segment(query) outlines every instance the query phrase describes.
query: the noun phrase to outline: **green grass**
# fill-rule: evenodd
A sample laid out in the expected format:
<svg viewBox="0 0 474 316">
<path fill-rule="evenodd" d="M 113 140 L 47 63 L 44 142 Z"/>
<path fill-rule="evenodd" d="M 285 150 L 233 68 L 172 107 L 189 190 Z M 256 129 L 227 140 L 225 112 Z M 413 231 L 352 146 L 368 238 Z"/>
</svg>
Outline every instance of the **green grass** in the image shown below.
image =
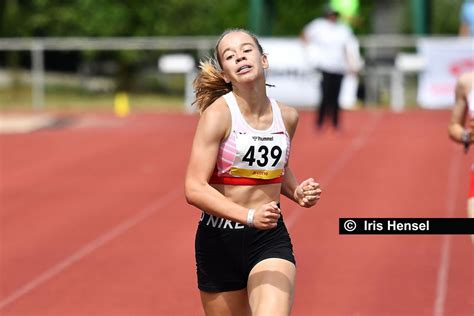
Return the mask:
<svg viewBox="0 0 474 316">
<path fill-rule="evenodd" d="M 74 88 L 69 88 L 50 86 L 45 89 L 45 98 L 44 111 L 73 112 L 113 112 L 115 93 L 93 93 L 87 92 Z M 180 111 L 184 110 L 184 97 L 171 95 L 148 93 L 129 93 L 129 102 L 131 111 L 147 112 L 160 111 Z M 34 111 L 32 100 L 32 92 L 30 86 L 20 86 L 13 89 L 0 89 L 0 111 L 4 112 L 23 111 Z"/>
</svg>

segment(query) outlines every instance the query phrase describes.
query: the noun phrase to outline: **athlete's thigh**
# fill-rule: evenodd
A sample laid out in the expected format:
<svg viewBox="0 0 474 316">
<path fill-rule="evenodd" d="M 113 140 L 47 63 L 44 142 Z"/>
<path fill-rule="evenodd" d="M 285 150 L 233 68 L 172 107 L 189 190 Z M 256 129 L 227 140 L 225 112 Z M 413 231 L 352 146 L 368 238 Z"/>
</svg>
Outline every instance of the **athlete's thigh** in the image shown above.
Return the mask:
<svg viewBox="0 0 474 316">
<path fill-rule="evenodd" d="M 239 315 L 237 316 L 250 314 L 247 291 L 246 289 L 241 289 L 243 290 L 220 292 L 208 292 L 200 291 L 201 301 L 206 315 L 210 316 L 215 315 Z"/>
<path fill-rule="evenodd" d="M 467 205 L 468 217 L 470 218 L 474 218 L 474 197 L 469 197 L 467 201 Z"/>
<path fill-rule="evenodd" d="M 474 218 L 474 197 L 469 197 L 467 203 L 467 213 L 469 218 Z M 471 236 L 471 240 L 474 245 L 474 234 L 472 235 Z"/>
<path fill-rule="evenodd" d="M 254 266 L 250 273 L 247 286 L 250 306 L 253 315 L 289 315 L 292 308 L 294 287 L 296 275 L 296 268 L 294 264 L 288 260 L 277 258 L 270 258 L 261 261 Z"/>
</svg>

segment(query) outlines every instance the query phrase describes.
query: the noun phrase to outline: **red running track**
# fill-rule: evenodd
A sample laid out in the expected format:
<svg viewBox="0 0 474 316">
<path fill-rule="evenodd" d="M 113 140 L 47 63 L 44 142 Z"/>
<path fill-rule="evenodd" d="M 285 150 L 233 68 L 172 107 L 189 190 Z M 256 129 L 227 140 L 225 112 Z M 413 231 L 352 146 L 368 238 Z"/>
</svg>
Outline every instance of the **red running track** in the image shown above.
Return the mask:
<svg viewBox="0 0 474 316">
<path fill-rule="evenodd" d="M 76 118 L 78 123 L 58 129 L 49 129 L 21 135 L 1 135 L 0 222 L 0 316 L 84 315 L 202 315 L 196 284 L 193 250 L 195 229 L 200 212 L 184 203 L 183 180 L 197 117 L 177 114 L 133 115 L 125 119 L 89 115 Z M 313 127 L 313 112 L 302 112 L 291 158 L 292 168 L 300 179 L 312 176 L 320 182 L 324 191 L 319 205 L 312 209 L 302 209 L 285 199 L 281 203 L 297 255 L 298 275 L 293 315 L 435 315 L 472 316 L 474 312 L 473 248 L 467 236 L 445 235 L 415 235 L 354 236 L 338 234 L 338 218 L 343 217 L 464 217 L 469 168 L 473 158 L 447 139 L 448 111 L 409 111 L 399 114 L 382 111 L 344 112 L 342 132 L 336 133 L 329 131 L 317 132 Z"/>
</svg>

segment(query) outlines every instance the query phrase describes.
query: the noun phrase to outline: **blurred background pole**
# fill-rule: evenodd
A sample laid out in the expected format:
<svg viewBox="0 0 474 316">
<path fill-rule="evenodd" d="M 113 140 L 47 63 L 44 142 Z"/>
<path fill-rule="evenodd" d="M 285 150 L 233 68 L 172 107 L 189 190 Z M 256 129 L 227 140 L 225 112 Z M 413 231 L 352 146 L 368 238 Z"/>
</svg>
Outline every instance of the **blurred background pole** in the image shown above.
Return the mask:
<svg viewBox="0 0 474 316">
<path fill-rule="evenodd" d="M 250 30 L 256 34 L 260 33 L 262 15 L 263 7 L 263 0 L 250 0 L 250 7 L 249 22 L 249 26 Z"/>
<path fill-rule="evenodd" d="M 44 49 L 43 44 L 39 41 L 34 41 L 32 45 L 31 51 L 32 59 L 32 65 L 31 69 L 32 73 L 32 100 L 34 110 L 39 110 L 43 109 L 44 105 Z"/>
<path fill-rule="evenodd" d="M 272 30 L 274 15 L 274 7 L 273 0 L 250 0 L 249 25 L 249 30 L 258 35 L 272 35 Z"/>
<path fill-rule="evenodd" d="M 413 32 L 415 34 L 421 35 L 429 33 L 430 13 L 430 0 L 411 0 L 411 11 L 412 15 L 411 18 L 412 22 Z"/>
</svg>

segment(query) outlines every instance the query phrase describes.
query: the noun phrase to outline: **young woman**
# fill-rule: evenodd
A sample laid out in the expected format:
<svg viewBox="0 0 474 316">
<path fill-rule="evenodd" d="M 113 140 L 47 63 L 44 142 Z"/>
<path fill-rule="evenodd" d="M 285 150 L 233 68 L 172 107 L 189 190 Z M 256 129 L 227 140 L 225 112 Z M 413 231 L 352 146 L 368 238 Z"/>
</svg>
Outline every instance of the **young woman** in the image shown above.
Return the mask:
<svg viewBox="0 0 474 316">
<path fill-rule="evenodd" d="M 461 75 L 458 79 L 455 90 L 455 104 L 453 109 L 448 131 L 451 139 L 463 145 L 466 152 L 474 141 L 474 71 Z M 468 217 L 474 218 L 474 165 L 471 167 L 470 186 L 467 204 L 468 213 Z M 471 239 L 474 244 L 474 235 L 471 235 Z M 466 119 L 469 122 L 466 124 Z"/>
<path fill-rule="evenodd" d="M 281 193 L 304 207 L 312 207 L 319 199 L 321 191 L 318 184 L 311 178 L 298 184 L 288 165 L 291 138 L 295 132 L 299 116 L 296 110 L 268 98 L 266 94 L 265 71 L 268 67 L 268 61 L 257 38 L 245 29 L 226 30 L 219 39 L 215 48 L 215 59 L 201 63 L 201 71 L 195 81 L 196 104 L 201 114 L 196 131 L 186 177 L 185 188 L 187 201 L 203 211 L 197 230 L 195 244 L 198 285 L 204 310 L 207 315 L 272 315 L 289 315 L 292 304 L 296 270 L 291 241 L 283 220 L 279 205 Z"/>
</svg>

